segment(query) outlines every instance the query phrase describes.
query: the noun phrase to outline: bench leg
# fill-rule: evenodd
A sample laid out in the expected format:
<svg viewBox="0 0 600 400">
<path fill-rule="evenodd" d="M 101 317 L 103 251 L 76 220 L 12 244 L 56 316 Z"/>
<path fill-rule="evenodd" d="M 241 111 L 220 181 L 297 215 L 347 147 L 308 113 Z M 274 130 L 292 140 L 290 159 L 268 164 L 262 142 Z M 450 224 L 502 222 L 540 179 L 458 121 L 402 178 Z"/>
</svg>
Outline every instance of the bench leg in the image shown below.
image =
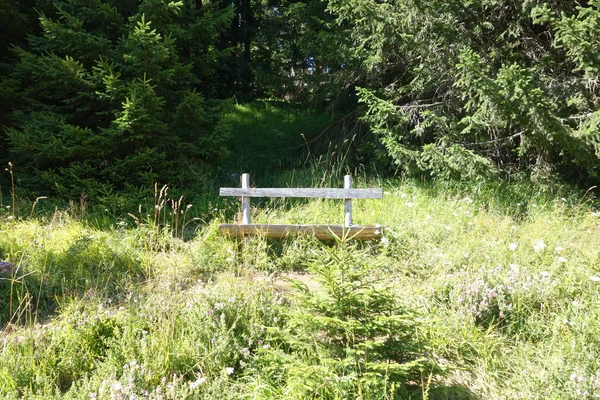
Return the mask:
<svg viewBox="0 0 600 400">
<path fill-rule="evenodd" d="M 352 226 L 352 200 L 350 199 L 345 199 L 344 212 L 344 227 L 348 227 Z M 344 178 L 344 189 L 351 189 L 352 187 L 352 179 L 350 175 L 345 175 Z"/>
<path fill-rule="evenodd" d="M 242 224 L 250 224 L 250 197 L 241 197 L 242 207 Z M 241 179 L 241 187 L 244 189 L 248 189 L 250 185 L 250 177 L 248 173 L 243 173 Z"/>
</svg>

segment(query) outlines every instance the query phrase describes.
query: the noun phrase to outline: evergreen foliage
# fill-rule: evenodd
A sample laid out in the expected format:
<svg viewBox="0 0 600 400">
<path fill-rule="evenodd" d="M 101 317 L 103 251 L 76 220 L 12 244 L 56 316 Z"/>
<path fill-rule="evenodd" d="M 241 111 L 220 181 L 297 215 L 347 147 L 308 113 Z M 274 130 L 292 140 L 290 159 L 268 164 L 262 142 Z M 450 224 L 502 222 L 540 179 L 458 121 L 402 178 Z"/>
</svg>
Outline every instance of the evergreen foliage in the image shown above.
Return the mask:
<svg viewBox="0 0 600 400">
<path fill-rule="evenodd" d="M 524 3 L 501 0 L 471 1 L 404 1 L 378 2 L 370 0 L 330 0 L 328 9 L 336 14 L 341 26 L 352 29 L 352 64 L 361 76 L 360 100 L 364 105 L 364 118 L 399 168 L 411 172 L 428 172 L 435 176 L 469 178 L 504 173 L 524 172 L 531 175 L 549 177 L 556 173 L 575 180 L 594 178 L 598 171 L 598 89 L 596 84 L 600 65 L 598 59 L 600 1 L 590 1 L 580 5 L 576 2 L 529 1 Z"/>
<path fill-rule="evenodd" d="M 256 3 L 254 14 L 255 28 L 253 34 L 254 50 L 252 54 L 253 72 L 258 94 L 307 102 L 316 102 L 336 96 L 340 90 L 341 66 L 347 57 L 347 41 L 342 30 L 336 25 L 334 17 L 326 11 L 326 3 L 322 0 L 271 0 L 266 4 Z"/>
<path fill-rule="evenodd" d="M 179 185 L 198 179 L 227 155 L 226 144 L 229 133 L 226 120 L 222 116 L 222 105 L 206 99 L 200 91 L 210 91 L 210 78 L 221 56 L 212 46 L 230 19 L 231 9 L 219 9 L 209 4 L 200 8 L 189 2 L 125 2 L 68 0 L 54 2 L 54 15 L 41 15 L 42 35 L 30 38 L 30 50 L 18 49 L 19 61 L 2 89 L 16 100 L 14 123 L 8 134 L 13 162 L 28 173 L 23 182 L 39 189 L 52 190 L 70 198 L 78 198 L 82 193 L 91 198 L 108 201 L 114 191 L 152 188 L 157 180 Z"/>
<path fill-rule="evenodd" d="M 0 36 L 0 145 L 1 159 L 19 166 L 21 183 L 41 191 L 52 190 L 69 197 L 109 198 L 114 191 L 151 188 L 157 179 L 179 186 L 201 177 L 227 155 L 228 125 L 219 101 L 234 96 L 241 102 L 258 98 L 299 103 L 301 107 L 327 104 L 353 122 L 358 114 L 374 134 L 359 152 L 362 165 L 378 159 L 405 173 L 454 179 L 511 178 L 533 177 L 537 182 L 548 182 L 557 177 L 576 183 L 588 183 L 598 175 L 600 149 L 598 77 L 600 66 L 599 0 L 580 3 L 549 0 L 533 0 L 522 3 L 506 0 L 392 1 L 358 0 L 237 0 L 230 2 L 131 0 L 28 0 L 17 3 L 0 0 L 0 21 L 4 28 Z M 327 133 L 323 137 L 340 143 L 354 135 Z"/>
<path fill-rule="evenodd" d="M 284 327 L 269 327 L 271 338 L 268 346 L 258 349 L 251 375 L 259 375 L 258 381 L 252 381 L 250 387 L 258 391 L 261 397 L 301 399 L 312 398 L 328 399 L 351 398 L 363 399 L 406 398 L 414 385 L 430 376 L 439 374 L 440 370 L 426 350 L 426 346 L 419 334 L 421 322 L 415 313 L 399 305 L 393 289 L 384 282 L 376 280 L 369 272 L 371 268 L 366 264 L 370 253 L 353 245 L 341 244 L 337 247 L 319 249 L 307 269 L 315 275 L 322 288 L 312 290 L 304 283 L 296 281 L 298 306 L 287 309 Z"/>
</svg>

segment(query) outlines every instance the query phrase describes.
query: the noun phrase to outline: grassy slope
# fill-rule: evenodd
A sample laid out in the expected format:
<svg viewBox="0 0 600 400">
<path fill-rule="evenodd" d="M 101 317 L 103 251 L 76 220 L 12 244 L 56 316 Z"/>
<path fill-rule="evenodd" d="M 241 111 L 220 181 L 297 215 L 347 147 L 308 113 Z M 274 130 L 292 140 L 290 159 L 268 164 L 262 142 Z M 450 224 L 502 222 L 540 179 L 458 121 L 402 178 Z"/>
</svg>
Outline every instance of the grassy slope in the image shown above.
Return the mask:
<svg viewBox="0 0 600 400">
<path fill-rule="evenodd" d="M 269 338 L 266 327 L 279 326 L 287 308 L 292 307 L 289 285 L 280 279 L 286 274 L 306 271 L 308 264 L 324 261 L 322 251 L 329 246 L 308 239 L 282 242 L 255 240 L 245 244 L 221 238 L 216 233 L 216 221 L 198 231 L 193 240 L 184 242 L 169 235 L 169 226 L 153 227 L 152 221 L 131 225 L 115 223 L 112 229 L 99 230 L 59 212 L 49 220 L 9 219 L 6 213 L 0 217 L 0 259 L 13 262 L 18 271 L 4 272 L 0 286 L 2 309 L 12 311 L 13 324 L 5 326 L 0 338 L 0 394 L 8 396 L 73 397 L 124 398 L 132 394 L 160 398 L 170 391 L 174 397 L 201 396 L 212 398 L 254 397 L 291 398 L 295 392 L 266 377 L 254 367 L 266 353 L 258 351 Z M 394 283 L 397 301 L 420 314 L 416 334 L 428 347 L 428 355 L 447 370 L 445 377 L 432 377 L 429 394 L 432 398 L 529 399 L 568 399 L 595 398 L 600 392 L 599 348 L 600 315 L 600 237 L 598 216 L 574 199 L 530 197 L 527 206 L 517 206 L 513 199 L 529 197 L 525 189 L 511 199 L 509 189 L 461 190 L 391 181 L 384 183 L 384 200 L 359 202 L 354 206 L 356 223 L 383 223 L 387 227 L 384 241 L 351 248 L 370 275 Z M 255 217 L 255 221 L 337 222 L 342 218 L 341 205 L 333 200 L 286 205 L 276 202 L 264 206 Z"/>
</svg>

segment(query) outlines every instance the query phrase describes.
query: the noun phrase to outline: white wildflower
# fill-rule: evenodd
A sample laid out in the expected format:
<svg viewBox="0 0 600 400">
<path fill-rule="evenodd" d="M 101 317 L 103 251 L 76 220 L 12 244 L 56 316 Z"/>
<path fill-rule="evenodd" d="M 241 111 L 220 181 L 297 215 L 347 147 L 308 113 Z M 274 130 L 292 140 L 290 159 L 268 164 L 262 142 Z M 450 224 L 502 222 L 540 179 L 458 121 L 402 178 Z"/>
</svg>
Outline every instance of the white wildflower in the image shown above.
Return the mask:
<svg viewBox="0 0 600 400">
<path fill-rule="evenodd" d="M 508 246 L 509 250 L 513 251 L 513 252 L 517 250 L 518 246 L 518 244 L 516 243 L 512 243 L 508 244 Z"/>
<path fill-rule="evenodd" d="M 234 368 L 232 367 L 226 367 L 225 370 L 226 374 L 229 375 L 233 374 L 234 370 Z"/>
<path fill-rule="evenodd" d="M 589 277 L 589 279 L 595 282 L 600 282 L 600 277 L 596 276 L 593 276 L 593 275 Z"/>
<path fill-rule="evenodd" d="M 568 259 L 564 257 L 558 257 L 557 261 L 561 264 L 569 262 L 568 261 Z"/>
<path fill-rule="evenodd" d="M 121 383 L 117 381 L 112 384 L 111 389 L 113 391 L 118 392 L 122 391 L 123 388 Z"/>
<path fill-rule="evenodd" d="M 189 381 L 189 385 L 190 389 L 195 389 L 201 385 L 206 381 L 206 377 L 202 376 L 200 376 L 196 381 L 190 382 Z"/>
<path fill-rule="evenodd" d="M 547 246 L 543 240 L 542 239 L 538 239 L 533 246 L 534 250 L 534 251 L 538 252 L 543 251 L 545 250 Z"/>
</svg>

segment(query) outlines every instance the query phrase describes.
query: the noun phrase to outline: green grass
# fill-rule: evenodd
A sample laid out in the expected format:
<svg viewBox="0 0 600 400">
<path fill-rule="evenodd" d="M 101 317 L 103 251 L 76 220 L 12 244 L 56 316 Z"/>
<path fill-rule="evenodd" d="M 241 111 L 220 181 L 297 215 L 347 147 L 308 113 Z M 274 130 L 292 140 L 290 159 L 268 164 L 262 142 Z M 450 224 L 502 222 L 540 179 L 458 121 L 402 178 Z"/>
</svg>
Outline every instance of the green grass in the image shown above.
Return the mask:
<svg viewBox="0 0 600 400">
<path fill-rule="evenodd" d="M 354 223 L 379 223 L 385 225 L 385 238 L 379 242 L 325 244 L 310 238 L 280 241 L 257 239 L 238 241 L 219 237 L 215 225 L 235 218 L 237 201 L 219 202 L 194 230 L 181 232 L 181 213 L 177 228 L 167 206 L 154 215 L 150 206 L 128 218 L 94 216 L 90 222 L 83 213 L 57 211 L 36 217 L 27 212 L 13 218 L 5 203 L 0 209 L 0 260 L 12 264 L 0 272 L 0 397 L 55 398 L 274 398 L 592 399 L 600 395 L 600 281 L 600 218 L 589 193 L 540 191 L 533 185 L 466 185 L 381 179 L 358 173 L 355 186 L 384 186 L 384 199 L 354 202 Z M 342 202 L 320 200 L 295 202 L 276 200 L 257 203 L 253 221 L 276 223 L 341 223 Z M 285 173 L 272 182 L 293 181 L 296 186 L 331 185 L 344 171 L 331 167 Z"/>
<path fill-rule="evenodd" d="M 224 163 L 222 168 L 228 175 L 232 174 L 251 173 L 260 185 L 267 179 L 272 179 L 275 171 L 283 169 L 292 169 L 304 162 L 307 156 L 307 143 L 320 134 L 331 121 L 332 117 L 326 112 L 307 109 L 293 104 L 258 101 L 234 106 L 234 110 L 227 116 L 232 125 L 231 156 Z M 239 178 L 235 178 L 232 183 L 239 184 Z"/>
</svg>

